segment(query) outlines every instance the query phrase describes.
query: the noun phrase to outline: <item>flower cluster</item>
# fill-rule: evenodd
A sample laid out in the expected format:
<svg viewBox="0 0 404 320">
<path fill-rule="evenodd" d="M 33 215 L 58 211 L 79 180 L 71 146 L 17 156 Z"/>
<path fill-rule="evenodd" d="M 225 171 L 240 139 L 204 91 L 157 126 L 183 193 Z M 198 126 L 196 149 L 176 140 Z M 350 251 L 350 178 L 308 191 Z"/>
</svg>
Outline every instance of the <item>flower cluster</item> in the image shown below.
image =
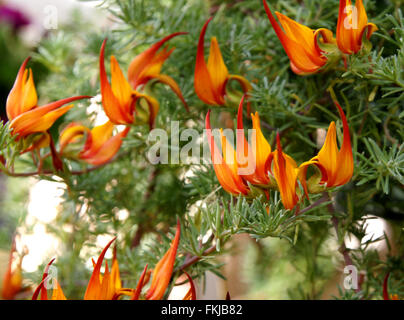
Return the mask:
<svg viewBox="0 0 404 320">
<path fill-rule="evenodd" d="M 290 60 L 291 69 L 297 74 L 302 75 L 312 74 L 325 70 L 334 64 L 344 54 L 349 54 L 357 53 L 361 50 L 365 43 L 377 29 L 376 25 L 372 23 L 368 23 L 367 15 L 362 0 L 356 0 L 355 6 L 352 6 L 351 0 L 340 0 L 339 13 L 336 34 L 336 40 L 333 36 L 333 32 L 325 28 L 313 30 L 297 22 L 278 12 L 275 12 L 280 24 L 277 22 L 265 0 L 263 0 L 264 7 L 268 17 L 282 45 Z"/>
<path fill-rule="evenodd" d="M 303 194 L 298 189 L 298 179 L 301 183 L 305 195 L 309 199 L 309 193 L 318 193 L 330 188 L 344 185 L 351 179 L 353 172 L 353 159 L 349 127 L 344 113 L 340 105 L 336 103 L 343 125 L 343 141 L 339 150 L 337 145 L 336 126 L 334 121 L 330 123 L 324 144 L 316 156 L 298 166 L 293 158 L 283 152 L 279 132 L 276 138 L 276 149 L 272 151 L 271 146 L 265 138 L 260 127 L 259 113 L 251 114 L 253 125 L 252 144 L 250 145 L 245 137 L 243 125 L 243 97 L 239 106 L 237 120 L 236 149 L 232 147 L 221 129 L 221 146 L 222 152 L 220 152 L 215 142 L 210 122 L 210 110 L 206 117 L 206 131 L 215 173 L 222 187 L 228 192 L 234 195 L 254 196 L 257 190 L 262 191 L 268 196 L 267 189 L 274 189 L 280 192 L 282 203 L 286 209 L 293 209 L 299 201 L 299 194 Z M 306 180 L 308 166 L 314 166 L 320 174 L 315 174 Z"/>
<path fill-rule="evenodd" d="M 148 124 L 152 128 L 159 109 L 159 101 L 151 95 L 146 93 L 147 86 L 159 82 L 168 85 L 180 99 L 188 111 L 187 104 L 177 83 L 169 76 L 161 73 L 162 66 L 174 49 L 163 47 L 166 42 L 174 37 L 186 33 L 178 32 L 165 37 L 140 54 L 133 58 L 128 70 L 128 82 L 125 78 L 115 57 L 111 55 L 111 81 L 108 80 L 104 63 L 106 40 L 102 43 L 99 62 L 100 68 L 100 84 L 103 108 L 109 120 L 104 124 L 90 129 L 80 122 L 68 123 L 59 135 L 59 150 L 57 151 L 49 130 L 56 121 L 73 107 L 71 102 L 92 97 L 82 95 L 64 99 L 41 106 L 37 105 L 37 95 L 34 83 L 32 70 L 26 68 L 29 58 L 24 61 L 17 75 L 14 85 L 7 98 L 6 110 L 13 136 L 15 136 L 17 141 L 22 141 L 24 147 L 21 153 L 30 152 L 36 152 L 39 158 L 38 172 L 41 171 L 44 157 L 40 157 L 38 150 L 50 146 L 54 168 L 58 170 L 63 170 L 62 156 L 86 162 L 93 165 L 101 165 L 110 161 L 119 150 L 122 143 L 122 139 L 127 136 L 131 125 L 142 124 Z M 117 125 L 124 125 L 127 127 L 114 135 L 114 131 Z"/>
<path fill-rule="evenodd" d="M 136 288 L 132 289 L 122 287 L 118 261 L 116 255 L 116 246 L 114 252 L 111 270 L 109 270 L 108 263 L 105 261 L 105 271 L 101 275 L 101 268 L 107 251 L 116 238 L 114 238 L 105 246 L 97 260 L 93 262 L 94 269 L 86 289 L 84 296 L 84 300 L 116 300 L 124 295 L 129 296 L 131 300 L 161 300 L 164 296 L 169 285 L 173 272 L 174 265 L 180 238 L 180 225 L 178 221 L 177 226 L 176 234 L 169 249 L 156 265 L 153 271 L 147 269 L 149 265 L 146 265 L 140 277 Z M 36 289 L 31 299 L 36 301 L 39 297 L 41 300 L 67 300 L 60 285 L 56 279 L 50 277 L 49 269 L 54 260 L 53 258 L 46 267 L 41 282 Z M 196 300 L 195 288 L 191 277 L 184 271 L 190 283 L 190 288 L 184 297 L 184 300 Z M 47 285 L 52 279 L 52 295 L 48 297 Z M 142 294 L 142 290 L 149 282 L 151 277 L 151 283 L 146 293 Z"/>
</svg>

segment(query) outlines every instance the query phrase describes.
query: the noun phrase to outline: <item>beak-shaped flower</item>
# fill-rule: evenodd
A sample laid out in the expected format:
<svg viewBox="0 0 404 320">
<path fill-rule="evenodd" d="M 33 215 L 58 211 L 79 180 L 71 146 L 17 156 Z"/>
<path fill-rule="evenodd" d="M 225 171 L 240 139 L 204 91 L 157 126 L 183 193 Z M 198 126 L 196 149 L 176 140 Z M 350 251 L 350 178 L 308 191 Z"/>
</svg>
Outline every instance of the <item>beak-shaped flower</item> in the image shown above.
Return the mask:
<svg viewBox="0 0 404 320">
<path fill-rule="evenodd" d="M 279 25 L 272 13 L 265 0 L 263 0 L 264 7 L 268 17 L 284 49 L 290 60 L 292 71 L 300 75 L 310 74 L 318 72 L 327 62 L 327 57 L 324 55 L 325 51 L 320 46 L 336 43 L 332 33 L 330 30 L 323 28 L 315 30 L 315 31 L 297 22 L 278 12 L 275 13 L 281 25 Z M 321 39 L 318 38 L 321 34 Z M 321 45 L 318 44 L 320 40 Z"/>
<path fill-rule="evenodd" d="M 221 141 L 223 157 L 218 149 L 213 136 L 210 121 L 210 110 L 209 110 L 206 117 L 205 123 L 208 142 L 211 154 L 211 157 L 214 169 L 219 182 L 222 185 L 223 189 L 232 194 L 237 195 L 242 194 L 247 195 L 250 190 L 239 174 L 239 168 L 237 162 L 237 156 L 235 150 L 228 142 L 222 131 L 221 132 Z"/>
<path fill-rule="evenodd" d="M 321 173 L 321 179 L 320 184 L 324 184 L 328 188 L 344 185 L 350 180 L 353 174 L 353 157 L 350 137 L 349 128 L 345 115 L 340 105 L 336 102 L 335 102 L 341 118 L 343 126 L 343 141 L 340 149 L 338 151 L 337 142 L 335 121 L 330 123 L 324 144 L 317 156 L 313 157 L 310 161 L 303 163 L 299 168 L 299 178 L 305 190 L 307 196 L 306 170 L 308 165 L 314 164 L 318 167 Z"/>
<path fill-rule="evenodd" d="M 205 35 L 208 24 L 213 18 L 209 18 L 205 23 L 200 34 L 197 51 L 194 78 L 194 82 L 195 92 L 202 101 L 210 105 L 225 105 L 226 87 L 227 82 L 231 80 L 235 80 L 239 82 L 245 94 L 247 92 L 252 88 L 248 80 L 241 76 L 235 75 L 229 75 L 226 65 L 224 63 L 218 43 L 216 38 L 212 36 L 208 61 L 207 64 L 204 57 L 204 43 Z"/>
<path fill-rule="evenodd" d="M 187 104 L 177 83 L 170 76 L 161 73 L 161 69 L 164 63 L 169 57 L 175 48 L 169 50 L 165 46 L 160 52 L 159 50 L 167 41 L 179 35 L 188 34 L 185 32 L 177 32 L 166 37 L 156 43 L 133 59 L 129 66 L 128 73 L 128 79 L 131 86 L 135 90 L 142 85 L 146 85 L 149 81 L 154 80 L 165 84 L 169 86 L 180 99 L 183 103 L 186 109 L 188 110 Z"/>
<path fill-rule="evenodd" d="M 59 142 L 60 140 L 60 149 L 59 153 L 62 154 L 67 146 L 81 140 L 86 135 L 86 141 L 81 151 L 78 155 L 78 158 L 92 165 L 101 165 L 106 163 L 112 159 L 119 150 L 122 143 L 122 139 L 128 134 L 130 127 L 126 127 L 123 131 L 113 135 L 114 124 L 108 120 L 105 124 L 95 127 L 91 130 L 81 124 L 75 123 L 70 124 L 61 132 Z"/>
<path fill-rule="evenodd" d="M 17 265 L 15 265 L 14 256 L 15 251 L 16 253 L 15 246 L 15 240 L 13 240 L 13 244 L 10 253 L 9 260 L 6 272 L 3 279 L 2 290 L 1 295 L 2 299 L 11 300 L 15 299 L 16 295 L 22 291 L 23 291 L 22 284 L 21 266 L 22 262 L 22 258 L 21 257 Z"/>
<path fill-rule="evenodd" d="M 241 174 L 242 177 L 254 185 L 261 185 L 265 186 L 269 184 L 270 180 L 266 168 L 266 162 L 271 153 L 271 147 L 265 138 L 261 130 L 258 112 L 251 114 L 253 124 L 252 145 L 250 146 L 245 138 L 243 124 L 243 104 L 245 96 L 244 94 L 240 102 L 237 119 L 237 160 L 238 166 L 247 170 L 252 173 Z"/>
<path fill-rule="evenodd" d="M 104 60 L 105 44 L 106 46 L 106 38 L 103 42 L 100 53 L 100 79 L 102 102 L 103 107 L 106 114 L 112 123 L 117 124 L 123 124 L 127 125 L 135 122 L 134 114 L 138 99 L 144 99 L 148 105 L 149 111 L 149 124 L 151 128 L 153 126 L 154 120 L 159 108 L 158 102 L 152 97 L 133 90 L 123 74 L 115 57 L 111 55 L 111 84 L 108 80 L 105 67 Z"/>
<path fill-rule="evenodd" d="M 368 23 L 367 15 L 362 0 L 355 0 L 355 6 L 352 6 L 351 0 L 340 0 L 339 13 L 336 36 L 339 49 L 344 53 L 349 54 L 357 53 L 362 47 L 363 37 L 366 33 L 366 38 L 370 39 L 371 35 L 378 29 L 376 25 L 372 23 Z"/>
<path fill-rule="evenodd" d="M 280 137 L 278 132 L 277 137 L 277 149 L 273 152 L 271 156 L 268 160 L 270 166 L 273 162 L 271 172 L 275 178 L 281 197 L 282 202 L 285 208 L 290 210 L 294 208 L 297 203 L 299 199 L 296 193 L 297 179 L 297 166 L 295 161 L 291 157 L 284 153 L 283 153 L 280 141 Z"/>
<path fill-rule="evenodd" d="M 162 299 L 171 279 L 180 238 L 181 229 L 179 220 L 178 219 L 177 224 L 176 234 L 173 240 L 169 249 L 157 264 L 154 269 L 151 281 L 151 285 L 149 289 L 146 294 L 146 300 L 160 300 Z"/>
<path fill-rule="evenodd" d="M 6 106 L 7 116 L 11 122 L 10 124 L 13 134 L 19 134 L 19 139 L 33 133 L 45 132 L 52 126 L 55 121 L 73 107 L 73 105 L 63 106 L 66 104 L 80 99 L 91 98 L 88 96 L 78 96 L 64 99 L 42 106 L 37 106 L 37 96 L 33 78 L 32 69 L 25 69 L 29 59 L 28 57 L 21 66 L 17 75 L 14 85 L 7 98 Z"/>
<path fill-rule="evenodd" d="M 115 237 L 107 244 L 101 253 L 96 263 L 93 260 L 94 269 L 85 293 L 84 300 L 116 300 L 122 295 L 132 295 L 132 290 L 130 289 L 122 288 L 119 272 L 118 262 L 116 258 L 116 249 L 114 249 L 114 256 L 111 271 L 109 271 L 108 265 L 106 262 L 104 274 L 101 274 L 101 269 L 104 257 L 108 249 L 116 238 Z M 50 265 L 52 264 L 55 259 L 52 259 L 45 269 L 41 282 L 35 291 L 31 299 L 36 301 L 40 293 L 41 296 L 41 300 L 48 300 L 47 289 L 45 284 L 48 279 Z M 56 278 L 52 278 L 52 282 L 54 283 L 51 300 L 67 300 Z"/>
<path fill-rule="evenodd" d="M 105 270 L 102 276 L 100 272 L 104 257 L 108 249 L 112 243 L 116 238 L 113 238 L 106 246 L 101 253 L 95 265 L 92 275 L 88 284 L 87 289 L 84 296 L 84 300 L 112 300 L 120 289 L 120 283 L 118 288 L 116 287 L 116 283 L 110 272 L 108 268 L 108 263 L 105 264 Z"/>
</svg>

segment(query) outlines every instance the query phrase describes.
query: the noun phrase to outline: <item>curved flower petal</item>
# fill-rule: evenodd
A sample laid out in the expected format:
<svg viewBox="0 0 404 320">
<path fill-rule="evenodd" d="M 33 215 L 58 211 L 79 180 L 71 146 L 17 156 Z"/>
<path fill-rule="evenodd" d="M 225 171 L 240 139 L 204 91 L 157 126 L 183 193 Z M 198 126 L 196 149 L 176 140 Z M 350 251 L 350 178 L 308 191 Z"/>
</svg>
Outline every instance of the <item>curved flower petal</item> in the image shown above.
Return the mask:
<svg viewBox="0 0 404 320">
<path fill-rule="evenodd" d="M 11 121 L 10 126 L 13 130 L 13 134 L 19 134 L 19 137 L 23 137 L 29 134 L 47 131 L 54 123 L 57 119 L 74 106 L 70 105 L 62 107 L 63 105 L 71 102 L 77 100 L 81 99 L 90 98 L 90 96 L 77 96 L 75 97 L 67 98 L 43 106 L 37 107 L 21 114 Z"/>
<path fill-rule="evenodd" d="M 183 103 L 186 110 L 189 111 L 188 105 L 184 98 L 180 88 L 173 78 L 163 74 L 156 74 L 152 77 L 158 81 L 165 84 L 169 86 L 182 102 Z"/>
<path fill-rule="evenodd" d="M 346 117 L 340 105 L 336 102 L 335 102 L 341 118 L 343 126 L 343 141 L 340 149 L 338 151 L 336 132 L 336 127 L 335 122 L 331 122 L 327 132 L 325 141 L 317 156 L 313 157 L 306 165 L 315 164 L 320 170 L 322 174 L 321 184 L 326 183 L 328 188 L 339 186 L 347 183 L 351 178 L 353 174 L 353 156 L 348 123 L 347 122 Z M 305 171 L 300 171 L 299 174 L 303 185 L 305 188 Z M 304 170 L 304 164 L 302 164 L 300 170 Z"/>
<path fill-rule="evenodd" d="M 156 56 L 157 51 L 163 46 L 165 42 L 179 35 L 187 34 L 187 32 L 176 32 L 165 37 L 161 40 L 154 44 L 149 48 L 138 55 L 132 60 L 129 66 L 128 73 L 128 79 L 133 89 L 136 89 L 138 85 L 145 83 L 148 74 L 153 73 L 159 73 L 161 66 L 167 58 L 168 58 L 172 51 L 164 51 Z"/>
<path fill-rule="evenodd" d="M 367 39 L 369 39 L 372 34 L 378 28 L 373 23 L 369 24 L 365 8 L 364 8 L 362 0 L 356 0 L 355 6 L 352 6 L 351 0 L 340 0 L 338 21 L 337 26 L 337 43 L 340 50 L 344 53 L 348 54 L 357 53 L 362 47 L 363 34 L 367 31 Z"/>
<path fill-rule="evenodd" d="M 147 263 L 139 279 L 136 289 L 135 289 L 131 298 L 131 300 L 138 300 L 140 296 L 142 288 L 143 288 L 145 278 L 148 266 L 148 264 Z"/>
<path fill-rule="evenodd" d="M 90 133 L 90 129 L 85 126 L 75 122 L 72 122 L 63 129 L 59 136 L 59 153 L 62 154 L 64 150 L 67 145 L 74 142 L 78 139 L 82 137 L 86 134 L 88 135 Z"/>
<path fill-rule="evenodd" d="M 280 141 L 279 132 L 277 135 L 277 149 L 273 153 L 273 168 L 272 170 L 275 178 L 280 192 L 282 202 L 285 208 L 290 210 L 294 208 L 298 201 L 298 197 L 296 193 L 297 173 L 296 164 L 292 158 L 283 153 Z"/>
<path fill-rule="evenodd" d="M 24 61 L 20 68 L 18 73 L 14 84 L 7 98 L 6 107 L 7 116 L 9 120 L 12 120 L 21 114 L 30 110 L 34 108 L 37 104 L 37 95 L 35 87 L 33 80 L 32 69 L 27 70 L 25 69 L 30 57 L 27 57 Z"/>
<path fill-rule="evenodd" d="M 209 18 L 205 23 L 201 31 L 198 43 L 194 77 L 194 84 L 195 92 L 202 101 L 210 105 L 224 105 L 224 98 L 218 94 L 222 93 L 224 84 L 219 82 L 223 80 L 223 75 L 227 72 L 227 68 L 224 65 L 222 57 L 216 40 L 212 40 L 210 50 L 210 54 L 208 62 L 209 66 L 206 63 L 204 56 L 204 40 L 207 27 L 212 18 Z M 212 70 L 216 73 L 213 75 L 209 74 Z M 214 71 L 215 67 L 216 65 L 218 70 Z M 216 86 L 219 85 L 219 88 Z"/>
<path fill-rule="evenodd" d="M 210 122 L 210 111 L 208 111 L 205 121 L 206 131 L 209 147 L 210 149 L 212 162 L 217 178 L 223 189 L 230 193 L 235 195 L 244 194 L 244 195 L 248 194 L 248 188 L 242 179 L 239 175 L 234 173 L 226 162 L 222 157 L 221 153 L 217 147 L 213 136 L 211 127 Z M 227 150 L 225 151 L 227 157 L 228 151 Z M 227 146 L 225 144 L 225 149 Z M 235 163 L 237 161 L 232 161 Z"/>
<path fill-rule="evenodd" d="M 105 46 L 107 39 L 105 39 L 102 44 L 100 52 L 99 64 L 100 70 L 100 83 L 103 107 L 106 114 L 111 121 L 116 124 L 131 124 L 134 120 L 132 113 L 130 113 L 133 101 L 128 100 L 127 93 L 128 83 L 124 78 L 118 64 L 115 59 L 111 57 L 111 82 L 113 82 L 113 89 L 108 80 L 105 68 L 104 59 Z M 114 91 L 118 94 L 119 98 L 115 96 Z M 120 85 L 123 88 L 121 92 Z"/>
<path fill-rule="evenodd" d="M 224 104 L 225 86 L 227 81 L 228 75 L 228 71 L 226 66 L 224 63 L 223 59 L 216 37 L 212 37 L 211 40 L 210 50 L 207 65 L 208 70 L 216 97 L 220 99 L 221 104 Z"/>
<path fill-rule="evenodd" d="M 183 271 L 187 277 L 190 284 L 190 288 L 189 290 L 184 297 L 183 300 L 196 300 L 196 291 L 194 283 L 191 277 L 187 272 L 183 270 Z"/>
<path fill-rule="evenodd" d="M 270 9 L 265 0 L 263 0 L 264 7 L 268 17 L 283 47 L 291 62 L 292 71 L 298 74 L 308 74 L 317 72 L 326 62 L 327 60 L 317 49 L 315 42 L 314 32 L 309 28 L 296 22 L 277 11 L 276 14 L 284 30 L 280 26 L 275 19 Z"/>
<path fill-rule="evenodd" d="M 103 260 L 106 253 L 111 244 L 116 240 L 115 236 L 105 247 L 101 253 L 94 268 L 93 272 L 90 279 L 84 296 L 84 300 L 108 300 L 107 296 L 109 292 L 107 285 L 109 279 L 104 276 L 102 282 L 100 279 L 100 272 Z M 112 299 L 112 297 L 109 298 Z M 106 270 L 107 272 L 107 267 Z"/>
<path fill-rule="evenodd" d="M 178 219 L 175 238 L 172 241 L 171 245 L 169 249 L 160 261 L 159 261 L 154 269 L 151 285 L 146 295 L 146 300 L 159 300 L 163 297 L 166 290 L 170 281 L 175 261 L 175 259 L 179 243 L 181 230 L 179 221 Z"/>
<path fill-rule="evenodd" d="M 84 160 L 88 163 L 94 165 L 101 165 L 106 163 L 112 159 L 120 149 L 122 143 L 122 139 L 129 133 L 130 127 L 126 127 L 123 131 L 111 137 L 114 126 L 111 122 L 107 122 L 107 123 L 101 126 L 96 127 L 92 130 L 90 136 L 92 137 L 88 139 L 84 151 L 80 155 L 80 159 Z"/>
</svg>

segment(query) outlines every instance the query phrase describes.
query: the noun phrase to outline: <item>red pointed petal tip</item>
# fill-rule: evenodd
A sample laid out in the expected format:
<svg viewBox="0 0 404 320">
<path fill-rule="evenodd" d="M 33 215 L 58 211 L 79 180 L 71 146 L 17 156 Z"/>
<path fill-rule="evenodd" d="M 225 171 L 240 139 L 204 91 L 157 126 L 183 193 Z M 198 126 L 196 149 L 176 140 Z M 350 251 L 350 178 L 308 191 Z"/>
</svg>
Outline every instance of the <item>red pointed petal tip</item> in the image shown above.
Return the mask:
<svg viewBox="0 0 404 320">
<path fill-rule="evenodd" d="M 214 17 L 210 17 L 205 23 L 202 28 L 199 39 L 197 49 L 197 60 L 203 60 L 206 64 L 205 60 L 204 55 L 204 43 L 206 30 L 208 26 L 208 25 L 213 18 Z"/>
<path fill-rule="evenodd" d="M 94 268 L 93 272 L 89 281 L 85 295 L 85 299 L 90 290 L 92 289 L 92 285 L 95 281 L 95 283 L 99 282 L 99 279 L 100 271 L 104 257 L 108 249 L 111 245 L 116 239 L 117 237 L 115 236 L 105 247 L 101 253 Z"/>
<path fill-rule="evenodd" d="M 144 282 L 144 279 L 147 272 L 148 265 L 147 263 L 140 277 L 136 288 L 131 298 L 131 300 L 138 300 L 142 290 Z"/>
<path fill-rule="evenodd" d="M 283 31 L 275 19 L 266 1 L 267 0 L 263 0 L 264 8 L 269 19 L 271 24 L 273 27 L 276 33 L 282 44 L 283 46 L 284 42 L 284 37 L 285 35 Z"/>
<path fill-rule="evenodd" d="M 148 50 L 152 51 L 156 51 L 159 50 L 162 45 L 164 45 L 164 43 L 177 36 L 182 35 L 188 34 L 188 32 L 175 32 L 165 37 L 157 42 L 148 49 Z"/>
<path fill-rule="evenodd" d="M 105 38 L 102 43 L 101 50 L 100 48 L 99 65 L 100 71 L 101 89 L 105 82 L 107 82 L 109 85 L 108 81 L 105 68 L 105 61 L 104 63 L 105 55 L 105 48 L 107 40 L 107 38 Z"/>
<path fill-rule="evenodd" d="M 246 94 L 243 94 L 243 95 L 240 102 L 238 110 L 237 119 L 237 129 L 243 130 L 243 108 L 244 100 L 246 96 Z"/>
<path fill-rule="evenodd" d="M 334 101 L 335 104 L 338 109 L 343 125 L 344 133 L 346 129 L 346 132 L 349 137 L 350 137 L 348 124 L 347 121 L 345 114 L 342 108 L 338 102 L 336 101 Z"/>
<path fill-rule="evenodd" d="M 25 69 L 27 64 L 31 58 L 31 56 L 28 56 L 23 62 L 21 66 L 20 65 L 19 73 L 24 71 Z"/>
<path fill-rule="evenodd" d="M 224 300 L 231 300 L 231 297 L 229 291 L 227 291 L 226 295 L 226 299 Z"/>
<path fill-rule="evenodd" d="M 208 140 L 209 148 L 211 152 L 212 162 L 214 158 L 213 153 L 215 149 L 216 145 L 215 146 L 214 136 L 213 138 L 212 132 L 210 120 L 210 116 L 211 110 L 208 110 L 205 120 L 205 125 L 207 138 Z"/>
<path fill-rule="evenodd" d="M 280 139 L 280 135 L 278 131 L 277 134 L 276 138 L 277 148 L 278 152 L 279 150 L 280 156 L 283 156 L 283 153 L 281 144 Z"/>
<path fill-rule="evenodd" d="M 210 120 L 210 116 L 211 110 L 208 110 L 205 121 L 205 125 L 208 142 L 211 153 L 212 160 L 214 159 L 213 157 L 213 153 L 216 147 L 216 146 L 212 132 Z"/>
<path fill-rule="evenodd" d="M 9 93 L 7 97 L 6 106 L 6 111 L 8 120 L 12 121 L 15 118 L 20 114 L 14 114 L 16 113 L 12 111 L 14 110 L 10 110 L 8 109 L 13 109 L 12 104 L 9 103 L 10 99 L 14 99 L 11 97 L 15 96 L 15 90 L 18 90 L 17 86 L 21 86 L 21 84 L 26 67 L 27 63 L 31 58 L 29 55 L 23 62 L 20 67 L 16 77 L 12 88 Z"/>
<path fill-rule="evenodd" d="M 184 270 L 181 270 L 184 272 L 188 279 L 190 286 L 190 288 L 186 295 L 185 295 L 183 300 L 197 300 L 196 297 L 196 289 L 193 280 L 189 274 Z"/>
<path fill-rule="evenodd" d="M 174 238 L 171 243 L 170 247 L 162 258 L 157 264 L 154 270 L 154 272 L 151 285 L 146 295 L 146 300 L 159 300 L 163 297 L 165 292 L 167 288 L 172 275 L 174 265 L 178 247 L 180 239 L 181 227 L 179 219 L 177 219 L 177 224 L 176 233 Z"/>
<path fill-rule="evenodd" d="M 55 260 L 57 258 L 52 258 L 45 268 L 44 273 L 42 277 L 42 281 L 41 282 L 35 290 L 32 297 L 32 300 L 37 300 L 39 295 L 40 292 L 41 294 L 41 299 L 43 300 L 47 300 L 47 292 L 45 288 L 44 289 L 44 284 L 47 279 L 49 268 Z"/>
<path fill-rule="evenodd" d="M 211 110 L 209 109 L 205 118 L 205 126 L 207 129 L 211 129 L 210 122 L 210 114 Z"/>
<path fill-rule="evenodd" d="M 209 23 L 212 21 L 213 17 L 209 17 L 207 21 L 205 23 L 202 29 L 203 35 L 205 35 L 205 32 Z"/>
<path fill-rule="evenodd" d="M 111 240 L 110 240 L 106 246 L 105 246 L 98 259 L 94 270 L 94 272 L 96 268 L 100 269 L 102 264 L 102 262 L 106 253 L 108 249 L 111 245 L 116 239 L 117 238 L 116 236 Z"/>
</svg>

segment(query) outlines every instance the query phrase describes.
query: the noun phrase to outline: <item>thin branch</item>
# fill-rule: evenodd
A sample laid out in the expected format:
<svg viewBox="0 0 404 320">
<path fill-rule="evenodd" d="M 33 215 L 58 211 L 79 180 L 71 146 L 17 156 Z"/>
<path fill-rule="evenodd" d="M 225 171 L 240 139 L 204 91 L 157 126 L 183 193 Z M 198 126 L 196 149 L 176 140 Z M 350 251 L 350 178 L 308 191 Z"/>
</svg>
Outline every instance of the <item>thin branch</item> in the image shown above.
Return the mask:
<svg viewBox="0 0 404 320">
<path fill-rule="evenodd" d="M 207 249 L 203 252 L 201 256 L 194 256 L 188 259 L 179 267 L 174 271 L 174 273 L 181 270 L 185 269 L 194 264 L 200 260 L 205 256 L 209 255 L 210 254 L 214 251 L 216 250 L 216 245 L 213 245 Z"/>
<path fill-rule="evenodd" d="M 296 215 L 300 215 L 305 213 L 318 206 L 323 203 L 328 202 L 326 201 L 331 201 L 328 195 L 329 194 L 324 193 L 322 197 L 318 199 L 318 200 L 307 207 L 297 212 L 296 211 Z"/>
<path fill-rule="evenodd" d="M 339 252 L 343 255 L 345 266 L 355 265 L 354 264 L 351 257 L 349 253 L 349 249 L 346 247 L 344 239 L 340 239 L 339 234 L 339 220 L 335 215 L 335 211 L 333 206 L 331 202 L 328 206 L 328 210 L 332 215 L 331 221 L 332 221 L 337 237 L 339 243 L 340 242 Z M 357 293 L 361 291 L 361 284 L 359 281 L 358 284 L 357 288 L 354 288 L 354 291 Z"/>
</svg>

